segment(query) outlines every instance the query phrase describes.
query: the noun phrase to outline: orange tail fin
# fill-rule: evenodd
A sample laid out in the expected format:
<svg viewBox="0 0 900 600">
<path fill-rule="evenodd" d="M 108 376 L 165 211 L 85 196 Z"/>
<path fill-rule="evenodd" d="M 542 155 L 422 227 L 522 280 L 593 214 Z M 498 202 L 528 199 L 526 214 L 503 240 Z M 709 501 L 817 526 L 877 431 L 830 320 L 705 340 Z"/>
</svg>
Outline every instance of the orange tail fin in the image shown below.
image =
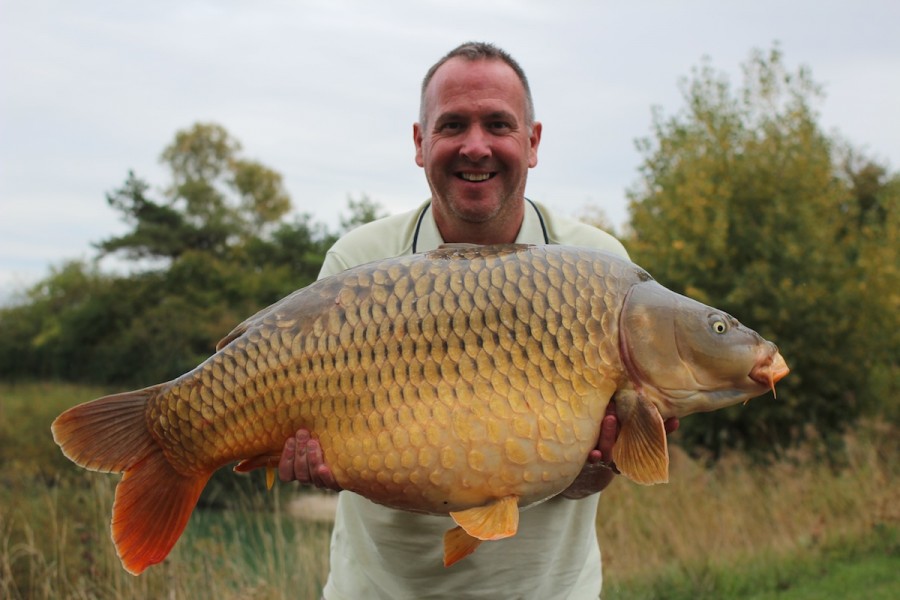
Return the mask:
<svg viewBox="0 0 900 600">
<path fill-rule="evenodd" d="M 160 391 L 163 384 L 151 388 L 109 396 L 71 408 L 58 417 L 52 425 L 53 436 L 65 455 L 78 465 L 91 470 L 106 472 L 125 472 L 116 490 L 112 521 L 112 537 L 118 554 L 126 571 L 136 575 L 151 565 L 163 561 L 183 531 L 197 501 L 211 474 L 183 475 L 172 467 L 148 429 L 145 416 L 146 403 Z"/>
</svg>

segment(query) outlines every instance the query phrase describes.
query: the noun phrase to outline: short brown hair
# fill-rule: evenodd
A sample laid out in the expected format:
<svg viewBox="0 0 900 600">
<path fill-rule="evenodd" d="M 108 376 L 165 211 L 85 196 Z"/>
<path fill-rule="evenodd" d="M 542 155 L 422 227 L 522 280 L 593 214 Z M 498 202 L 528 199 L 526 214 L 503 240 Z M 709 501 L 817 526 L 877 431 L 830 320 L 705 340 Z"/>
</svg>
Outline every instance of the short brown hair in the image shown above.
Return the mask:
<svg viewBox="0 0 900 600">
<path fill-rule="evenodd" d="M 526 125 L 531 127 L 535 119 L 535 114 L 533 100 L 529 84 L 523 69 L 515 59 L 508 53 L 495 45 L 484 42 L 466 42 L 453 49 L 444 56 L 428 70 L 423 80 L 421 88 L 419 121 L 424 125 L 425 117 L 425 96 L 426 90 L 436 71 L 445 63 L 454 57 L 462 57 L 469 61 L 482 60 L 501 60 L 513 69 L 523 86 L 526 100 L 525 115 Z"/>
</svg>

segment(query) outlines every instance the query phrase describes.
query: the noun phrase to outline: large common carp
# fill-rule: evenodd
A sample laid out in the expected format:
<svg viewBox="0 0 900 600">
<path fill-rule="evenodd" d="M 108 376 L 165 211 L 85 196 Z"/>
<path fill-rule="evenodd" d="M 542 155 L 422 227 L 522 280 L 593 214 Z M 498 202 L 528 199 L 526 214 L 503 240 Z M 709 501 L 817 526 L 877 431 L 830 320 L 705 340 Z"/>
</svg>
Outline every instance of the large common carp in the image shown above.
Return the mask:
<svg viewBox="0 0 900 600">
<path fill-rule="evenodd" d="M 53 436 L 67 457 L 87 469 L 125 473 L 115 492 L 111 534 L 124 567 L 134 575 L 165 558 L 182 532 L 209 476 L 220 467 L 239 460 L 238 470 L 276 466 L 284 443 L 299 427 L 308 428 L 319 443 L 339 485 L 392 508 L 452 516 L 458 525 L 445 536 L 445 563 L 450 564 L 473 551 L 480 541 L 515 535 L 519 510 L 558 494 L 572 483 L 596 443 L 607 404 L 614 396 L 621 428 L 612 456 L 621 473 L 642 485 L 668 481 L 668 458 L 663 419 L 733 405 L 770 390 L 789 371 L 776 347 L 728 315 L 665 289 L 634 264 L 597 250 L 559 246 L 454 247 L 362 265 L 302 288 L 242 323 L 218 344 L 216 353 L 191 371 L 170 382 L 81 404 L 61 414 L 52 425 Z"/>
</svg>

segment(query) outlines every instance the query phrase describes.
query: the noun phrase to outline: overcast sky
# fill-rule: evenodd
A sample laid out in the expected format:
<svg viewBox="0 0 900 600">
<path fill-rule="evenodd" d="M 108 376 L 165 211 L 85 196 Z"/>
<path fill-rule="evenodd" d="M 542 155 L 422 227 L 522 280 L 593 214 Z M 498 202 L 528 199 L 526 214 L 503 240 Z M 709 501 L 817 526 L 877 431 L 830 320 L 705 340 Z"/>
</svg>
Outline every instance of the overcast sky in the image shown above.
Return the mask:
<svg viewBox="0 0 900 600">
<path fill-rule="evenodd" d="M 392 213 L 411 208 L 429 195 L 423 174 L 413 161 L 412 124 L 417 118 L 419 82 L 429 66 L 458 43 L 469 40 L 492 41 L 510 52 L 524 67 L 531 82 L 538 118 L 544 125 L 538 165 L 530 174 L 527 195 L 573 216 L 590 204 L 599 205 L 616 226 L 627 220 L 625 190 L 637 181 L 640 158 L 633 141 L 649 134 L 654 105 L 670 116 L 683 107 L 678 84 L 706 56 L 738 86 L 741 66 L 754 48 L 769 49 L 777 40 L 791 69 L 805 64 L 826 91 L 819 123 L 896 170 L 900 159 L 900 1 L 888 0 L 614 2 L 610 1 L 367 0 L 273 1 L 156 0 L 148 3 L 117 0 L 0 0 L 0 302 L 67 259 L 94 257 L 91 243 L 125 231 L 104 195 L 122 184 L 129 169 L 158 188 L 168 183 L 157 157 L 178 131 L 199 121 L 220 123 L 243 144 L 244 154 L 282 173 L 297 212 L 310 212 L 316 220 L 335 227 L 349 197 L 367 194 Z"/>
</svg>

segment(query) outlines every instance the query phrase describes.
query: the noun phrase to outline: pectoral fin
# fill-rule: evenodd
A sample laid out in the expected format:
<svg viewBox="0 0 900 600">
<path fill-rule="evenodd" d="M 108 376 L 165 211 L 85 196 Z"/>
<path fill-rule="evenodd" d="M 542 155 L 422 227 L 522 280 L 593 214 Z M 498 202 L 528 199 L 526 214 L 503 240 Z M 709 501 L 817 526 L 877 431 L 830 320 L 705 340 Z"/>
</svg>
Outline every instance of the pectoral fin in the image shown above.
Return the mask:
<svg viewBox="0 0 900 600">
<path fill-rule="evenodd" d="M 620 425 L 620 431 L 613 449 L 613 460 L 621 473 L 639 484 L 647 485 L 668 482 L 668 471 L 669 461 L 666 434 L 663 420 L 657 408 L 648 400 L 635 392 L 630 392 L 626 395 L 617 399 L 617 415 Z"/>
<path fill-rule="evenodd" d="M 281 455 L 261 455 L 251 458 L 242 460 L 234 467 L 234 471 L 242 473 L 251 471 L 260 468 L 266 468 L 266 485 L 269 490 L 273 487 L 277 469 Z"/>
<path fill-rule="evenodd" d="M 518 527 L 519 513 L 517 496 L 511 495 L 482 506 L 449 513 L 458 526 L 446 532 L 444 538 L 444 565 L 449 566 L 472 553 L 483 541 L 501 539 L 515 535 Z"/>
</svg>

